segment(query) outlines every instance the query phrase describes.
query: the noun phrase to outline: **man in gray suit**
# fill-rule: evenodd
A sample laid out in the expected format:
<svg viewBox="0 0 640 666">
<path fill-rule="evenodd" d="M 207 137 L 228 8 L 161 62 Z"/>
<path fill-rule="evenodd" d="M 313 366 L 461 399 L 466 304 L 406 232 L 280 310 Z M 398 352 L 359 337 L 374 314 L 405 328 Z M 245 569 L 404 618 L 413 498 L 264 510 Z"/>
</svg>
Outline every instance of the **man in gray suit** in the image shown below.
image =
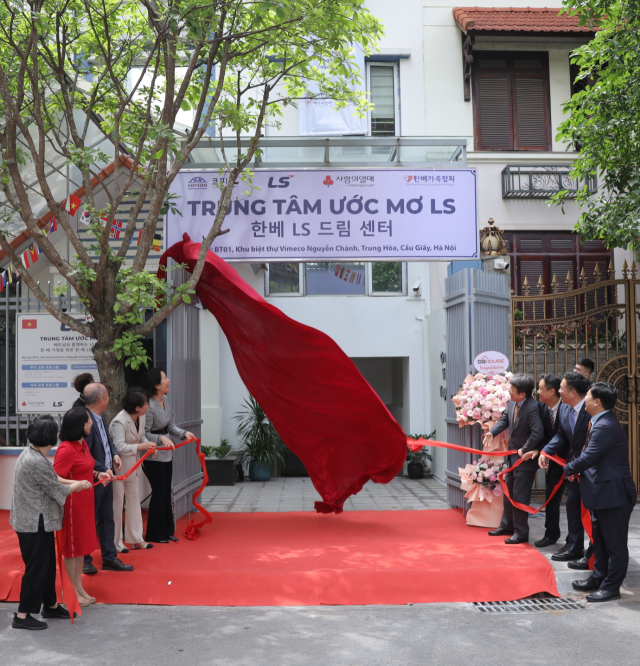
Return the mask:
<svg viewBox="0 0 640 666">
<path fill-rule="evenodd" d="M 534 459 L 542 446 L 544 439 L 544 428 L 536 400 L 532 396 L 535 381 L 526 374 L 514 374 L 510 380 L 511 402 L 496 425 L 485 436 L 484 443 L 490 443 L 493 437 L 508 429 L 510 436 L 510 449 L 518 449 L 517 454 L 510 455 L 506 461 L 511 468 L 518 458 L 526 458 L 524 462 L 513 471 L 506 474 L 504 478 L 512 499 L 517 502 L 528 505 L 531 498 L 531 492 L 538 466 Z M 490 536 L 512 535 L 504 541 L 508 544 L 516 544 L 528 542 L 529 538 L 528 513 L 514 507 L 505 495 L 503 502 L 504 506 L 502 519 L 499 528 L 488 532 Z"/>
</svg>

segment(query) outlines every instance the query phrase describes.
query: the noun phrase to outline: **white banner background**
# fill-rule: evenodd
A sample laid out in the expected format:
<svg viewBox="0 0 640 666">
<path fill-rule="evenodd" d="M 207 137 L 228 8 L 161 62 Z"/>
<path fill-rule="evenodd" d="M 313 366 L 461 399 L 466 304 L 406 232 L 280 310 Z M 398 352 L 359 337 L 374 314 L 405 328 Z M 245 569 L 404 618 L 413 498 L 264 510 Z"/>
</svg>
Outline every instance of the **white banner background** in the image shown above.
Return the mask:
<svg viewBox="0 0 640 666">
<path fill-rule="evenodd" d="M 367 117 L 360 118 L 354 115 L 354 106 L 352 105 L 336 110 L 334 101 L 326 99 L 310 100 L 302 100 L 298 101 L 299 121 L 299 132 L 300 136 L 361 135 L 366 134 L 368 129 Z M 365 91 L 365 58 L 364 53 L 360 47 L 356 47 L 354 57 L 361 73 L 361 83 L 351 89 L 358 91 Z M 310 93 L 318 93 L 318 85 L 310 81 L 309 88 Z"/>
<path fill-rule="evenodd" d="M 227 261 L 325 261 L 333 259 L 375 260 L 434 260 L 473 259 L 478 257 L 476 171 L 472 169 L 425 170 L 396 169 L 268 170 L 254 172 L 252 191 L 247 195 L 248 185 L 239 181 L 235 188 L 233 200 L 223 226 L 229 233 L 217 238 L 211 249 Z M 220 195 L 219 184 L 221 177 L 217 170 L 205 171 L 181 171 L 172 184 L 171 193 L 178 195 L 177 206 L 182 215 L 167 213 L 167 242 L 169 246 L 181 240 L 185 231 L 195 243 L 201 241 L 211 228 Z"/>
<path fill-rule="evenodd" d="M 96 341 L 71 330 L 50 314 L 17 314 L 17 340 L 16 361 L 17 392 L 16 413 L 64 413 L 70 409 L 78 396 L 73 386 L 73 379 L 80 374 L 89 372 L 99 381 L 97 366 L 90 349 Z"/>
</svg>

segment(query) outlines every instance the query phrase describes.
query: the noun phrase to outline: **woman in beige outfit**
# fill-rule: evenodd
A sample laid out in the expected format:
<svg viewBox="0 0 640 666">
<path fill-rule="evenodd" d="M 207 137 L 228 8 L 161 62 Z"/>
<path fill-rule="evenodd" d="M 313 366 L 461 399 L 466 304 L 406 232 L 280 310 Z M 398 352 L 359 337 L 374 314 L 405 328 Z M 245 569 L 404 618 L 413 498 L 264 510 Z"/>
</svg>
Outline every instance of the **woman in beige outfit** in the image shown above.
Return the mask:
<svg viewBox="0 0 640 666">
<path fill-rule="evenodd" d="M 139 451 L 146 451 L 157 446 L 145 437 L 145 413 L 149 406 L 147 395 L 142 389 L 129 388 L 122 401 L 123 410 L 117 414 L 110 424 L 110 431 L 122 461 L 122 467 L 119 471 L 120 475 L 126 474 L 137 462 Z M 131 545 L 132 549 L 144 549 L 153 548 L 152 544 L 146 543 L 143 537 L 143 526 L 139 493 L 139 481 L 140 467 L 124 481 L 117 480 L 113 482 L 113 498 L 115 529 L 115 545 L 119 553 L 128 552 L 125 541 Z M 122 528 L 123 501 L 126 495 L 126 515 L 124 535 Z"/>
</svg>

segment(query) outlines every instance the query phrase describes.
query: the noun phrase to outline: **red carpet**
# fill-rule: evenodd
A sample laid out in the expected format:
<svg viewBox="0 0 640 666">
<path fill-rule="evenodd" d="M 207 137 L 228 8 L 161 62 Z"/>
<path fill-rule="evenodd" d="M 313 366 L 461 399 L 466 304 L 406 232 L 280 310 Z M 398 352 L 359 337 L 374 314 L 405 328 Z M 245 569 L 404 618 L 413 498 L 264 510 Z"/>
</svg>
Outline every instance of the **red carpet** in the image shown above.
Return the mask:
<svg viewBox="0 0 640 666">
<path fill-rule="evenodd" d="M 136 567 L 133 573 L 100 572 L 95 577 L 85 577 L 86 589 L 104 603 L 187 605 L 261 606 L 284 605 L 352 605 L 515 600 L 543 591 L 557 595 L 554 573 L 546 558 L 529 545 L 506 546 L 501 539 L 488 537 L 486 529 L 467 527 L 459 510 L 428 510 L 420 511 L 347 512 L 339 515 L 323 515 L 310 512 L 282 513 L 215 513 L 213 523 L 204 527 L 197 542 L 181 539 L 178 544 L 156 545 L 152 550 L 131 552 L 121 558 Z M 8 524 L 8 511 L 0 511 L 0 600 L 18 601 L 21 565 L 17 539 Z M 177 534 L 182 534 L 187 520 L 182 519 Z"/>
</svg>

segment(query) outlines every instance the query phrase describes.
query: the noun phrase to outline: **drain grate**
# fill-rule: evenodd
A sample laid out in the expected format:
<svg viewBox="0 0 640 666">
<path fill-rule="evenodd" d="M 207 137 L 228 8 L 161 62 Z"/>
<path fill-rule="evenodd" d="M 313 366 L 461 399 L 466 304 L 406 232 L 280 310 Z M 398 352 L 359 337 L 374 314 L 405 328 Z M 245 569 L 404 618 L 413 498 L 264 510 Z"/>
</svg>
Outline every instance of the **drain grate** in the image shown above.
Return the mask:
<svg viewBox="0 0 640 666">
<path fill-rule="evenodd" d="M 547 611 L 574 610 L 584 609 L 586 607 L 582 603 L 568 599 L 556 598 L 532 598 L 512 601 L 486 602 L 476 602 L 472 605 L 479 611 L 485 613 L 517 613 Z"/>
</svg>

